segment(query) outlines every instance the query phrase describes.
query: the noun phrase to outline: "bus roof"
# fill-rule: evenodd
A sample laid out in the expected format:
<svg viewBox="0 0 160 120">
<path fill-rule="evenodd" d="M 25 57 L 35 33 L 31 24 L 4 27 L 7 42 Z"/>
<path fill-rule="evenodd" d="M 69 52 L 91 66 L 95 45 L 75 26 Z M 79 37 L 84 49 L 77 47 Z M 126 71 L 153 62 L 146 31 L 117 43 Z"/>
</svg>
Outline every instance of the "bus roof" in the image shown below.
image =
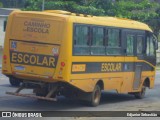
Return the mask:
<svg viewBox="0 0 160 120">
<path fill-rule="evenodd" d="M 89 17 L 87 21 L 86 18 L 83 17 L 82 19 L 82 16 L 80 20 L 79 17 L 76 17 L 76 22 L 90 24 L 103 25 L 113 27 L 127 28 L 140 30 L 144 30 L 152 32 L 152 31 L 149 27 L 149 26 L 141 22 L 136 21 L 128 19 L 119 18 L 113 17 L 100 17 L 92 16 L 94 17 Z"/>
<path fill-rule="evenodd" d="M 23 11 L 19 11 L 20 13 L 22 12 L 34 14 L 40 14 L 52 16 L 55 16 L 68 19 L 72 22 L 75 23 L 90 24 L 94 25 L 115 27 L 126 28 L 141 30 L 144 30 L 152 32 L 152 31 L 147 24 L 144 24 L 144 23 L 129 19 L 124 18 L 110 17 L 94 16 L 82 14 L 71 13 L 71 12 L 59 10 L 45 10 L 47 11 L 40 12 Z"/>
</svg>

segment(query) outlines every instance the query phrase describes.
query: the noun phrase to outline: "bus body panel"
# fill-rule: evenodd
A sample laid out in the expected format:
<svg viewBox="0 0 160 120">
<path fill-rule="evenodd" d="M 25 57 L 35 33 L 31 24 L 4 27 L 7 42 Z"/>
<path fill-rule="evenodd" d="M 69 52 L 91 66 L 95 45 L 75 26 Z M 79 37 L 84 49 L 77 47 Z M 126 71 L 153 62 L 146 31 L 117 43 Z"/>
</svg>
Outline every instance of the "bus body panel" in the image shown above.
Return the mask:
<svg viewBox="0 0 160 120">
<path fill-rule="evenodd" d="M 60 51 L 68 51 L 67 47 L 64 42 L 65 42 L 65 36 L 67 36 L 66 32 L 65 34 L 66 24 L 66 19 L 64 18 L 47 15 L 43 14 L 39 14 L 39 15 L 28 12 L 22 13 L 24 12 L 15 11 L 10 15 L 7 26 L 11 28 L 7 29 L 5 41 L 4 53 L 7 57 L 7 64 L 3 64 L 2 72 L 7 75 L 12 75 L 17 77 L 18 78 L 22 78 L 21 75 L 28 76 L 27 78 L 30 80 L 34 80 L 39 81 L 38 77 L 41 78 L 45 78 L 39 80 L 45 81 L 49 81 L 64 80 L 66 77 L 66 72 L 64 72 L 67 67 L 67 61 L 66 56 L 68 52 L 61 54 L 60 55 Z M 63 66 L 63 71 L 61 67 L 61 62 L 65 62 L 65 66 Z M 28 77 L 31 75 L 33 77 Z"/>
<path fill-rule="evenodd" d="M 124 62 L 124 57 L 122 56 L 105 56 L 107 57 L 102 56 L 98 57 L 94 56 L 73 56 L 72 59 L 72 63 L 71 78 L 71 82 L 69 83 L 84 91 L 90 92 L 93 91 L 94 87 L 100 79 L 100 81 L 103 81 L 104 85 L 104 90 L 115 90 L 119 93 L 123 93 L 134 92 L 140 91 L 143 83 L 148 77 L 150 81 L 150 88 L 153 88 L 154 83 L 154 79 L 155 73 L 152 69 L 152 67 L 149 63 L 144 60 L 138 60 L 138 58 L 136 57 L 127 57 Z M 135 74 L 134 65 L 133 67 L 133 71 L 126 72 L 124 67 L 125 63 L 131 63 L 136 64 L 134 63 L 139 63 L 143 65 L 143 70 L 141 74 L 141 78 L 139 88 L 134 90 L 133 85 L 135 78 Z M 120 71 L 115 71 L 119 69 L 120 68 L 115 65 L 119 65 L 119 63 L 120 63 L 122 67 Z M 149 70 L 145 71 L 146 66 L 149 67 Z M 105 69 L 103 68 L 104 66 L 102 65 L 106 65 Z M 91 69 L 88 68 L 92 67 L 91 68 Z"/>
</svg>

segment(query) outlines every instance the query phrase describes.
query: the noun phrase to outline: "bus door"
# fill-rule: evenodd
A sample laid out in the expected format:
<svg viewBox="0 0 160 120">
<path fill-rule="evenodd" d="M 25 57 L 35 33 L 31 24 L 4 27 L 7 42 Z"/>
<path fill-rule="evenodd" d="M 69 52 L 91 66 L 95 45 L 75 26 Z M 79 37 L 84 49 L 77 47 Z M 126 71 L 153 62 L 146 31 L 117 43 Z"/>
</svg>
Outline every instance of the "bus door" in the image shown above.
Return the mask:
<svg viewBox="0 0 160 120">
<path fill-rule="evenodd" d="M 156 40 L 152 34 L 150 33 L 146 33 L 146 41 L 145 38 L 145 32 L 140 32 L 140 31 L 136 33 L 136 44 L 135 49 L 136 47 L 136 52 L 137 60 L 141 60 L 144 62 L 135 62 L 135 78 L 133 84 L 133 89 L 135 90 L 139 89 L 140 85 L 142 81 L 141 76 L 142 71 L 154 71 L 154 67 L 152 67 L 156 65 L 156 45 L 155 47 L 156 43 Z M 147 61 L 147 65 L 146 63 Z"/>
<path fill-rule="evenodd" d="M 143 60 L 144 58 L 144 51 L 145 51 L 144 47 L 145 41 L 144 42 L 145 37 L 144 33 L 142 33 L 138 32 L 136 35 L 136 47 L 135 45 L 136 55 L 138 60 Z M 143 67 L 143 63 L 141 62 L 135 62 L 135 78 L 133 84 L 133 88 L 134 90 L 139 89 L 141 82 L 141 75 Z"/>
<path fill-rule="evenodd" d="M 141 72 L 136 72 L 135 74 L 135 55 L 136 49 L 135 51 L 136 41 L 136 36 L 135 32 L 130 30 L 125 30 L 127 31 L 123 31 L 124 40 L 126 41 L 124 41 L 125 45 L 124 44 L 125 52 L 125 59 L 123 67 L 124 73 L 124 81 L 125 81 L 127 85 L 126 86 L 128 91 L 132 90 L 132 85 L 134 84 L 132 84 L 134 80 L 135 76 L 137 76 L 137 81 L 139 76 L 140 76 L 139 73 Z M 138 68 L 136 68 L 140 70 L 142 69 Z"/>
</svg>

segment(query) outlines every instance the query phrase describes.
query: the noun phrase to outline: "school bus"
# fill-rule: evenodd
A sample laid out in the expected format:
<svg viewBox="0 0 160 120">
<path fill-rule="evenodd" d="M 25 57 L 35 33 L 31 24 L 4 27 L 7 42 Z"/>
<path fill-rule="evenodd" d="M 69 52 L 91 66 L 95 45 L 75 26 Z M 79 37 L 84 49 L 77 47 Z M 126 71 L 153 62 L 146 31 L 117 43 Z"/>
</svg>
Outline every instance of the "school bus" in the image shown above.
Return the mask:
<svg viewBox="0 0 160 120">
<path fill-rule="evenodd" d="M 155 74 L 156 58 L 157 40 L 152 31 L 146 24 L 136 21 L 127 19 L 112 17 L 100 17 L 74 13 L 58 10 L 48 10 L 43 12 L 23 11 L 16 11 L 12 12 L 8 19 L 4 47 L 2 72 L 9 78 L 11 85 L 16 86 L 20 85 L 16 92 L 6 92 L 7 94 L 26 97 L 30 97 L 47 100 L 56 101 L 58 95 L 63 95 L 67 97 L 76 98 L 85 101 L 92 106 L 96 106 L 100 103 L 101 91 L 115 90 L 119 93 L 126 93 L 134 95 L 137 98 L 143 98 L 147 87 L 152 89 L 154 86 Z M 33 94 L 23 94 L 19 92 L 28 87 L 33 88 Z"/>
</svg>

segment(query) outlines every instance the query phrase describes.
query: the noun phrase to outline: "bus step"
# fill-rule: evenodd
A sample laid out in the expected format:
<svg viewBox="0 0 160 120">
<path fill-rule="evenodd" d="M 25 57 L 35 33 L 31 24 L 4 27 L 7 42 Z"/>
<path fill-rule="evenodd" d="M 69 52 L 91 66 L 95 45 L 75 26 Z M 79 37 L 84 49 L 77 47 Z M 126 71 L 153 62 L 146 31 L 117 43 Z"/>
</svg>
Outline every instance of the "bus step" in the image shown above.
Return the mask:
<svg viewBox="0 0 160 120">
<path fill-rule="evenodd" d="M 18 96 L 27 97 L 40 99 L 44 100 L 53 101 L 57 101 L 57 99 L 55 98 L 51 98 L 39 96 L 37 96 L 33 94 L 24 94 L 12 92 L 6 92 L 6 94 Z"/>
</svg>

